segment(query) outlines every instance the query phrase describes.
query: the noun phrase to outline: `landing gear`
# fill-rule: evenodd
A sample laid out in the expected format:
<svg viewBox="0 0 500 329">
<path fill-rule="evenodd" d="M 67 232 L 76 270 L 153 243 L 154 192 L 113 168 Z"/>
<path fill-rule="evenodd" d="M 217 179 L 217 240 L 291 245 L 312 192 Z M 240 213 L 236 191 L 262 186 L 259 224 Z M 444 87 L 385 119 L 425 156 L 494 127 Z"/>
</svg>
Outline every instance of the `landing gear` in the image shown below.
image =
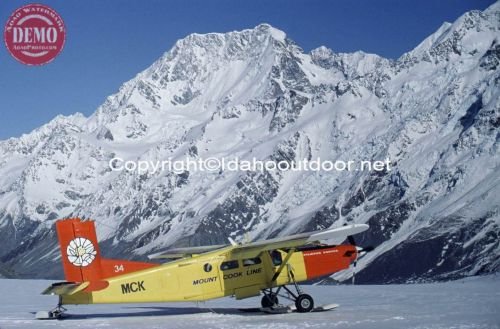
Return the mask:
<svg viewBox="0 0 500 329">
<path fill-rule="evenodd" d="M 264 295 L 261 302 L 262 308 L 273 313 L 276 313 L 282 311 L 287 312 L 292 311 L 292 308 L 279 305 L 277 295 L 286 298 L 295 302 L 296 311 L 301 313 L 314 311 L 314 299 L 309 295 L 303 293 L 295 279 L 293 268 L 288 262 L 295 250 L 291 248 L 287 253 L 285 260 L 281 261 L 281 263 L 275 265 L 280 265 L 279 267 L 272 277 L 271 282 L 275 284 L 282 271 L 286 268 L 286 272 L 288 276 L 288 282 L 293 284 L 296 290 L 296 294 L 289 289 L 286 285 L 279 286 L 275 292 L 273 292 L 272 288 L 268 290 L 264 289 L 263 291 Z M 280 290 L 283 289 L 287 292 L 287 295 L 279 295 Z"/>
<path fill-rule="evenodd" d="M 281 286 L 274 292 L 272 292 L 272 289 L 265 291 L 261 301 L 262 308 L 271 313 L 287 313 L 294 310 L 287 307 L 279 304 L 278 296 L 294 301 L 296 311 L 302 313 L 310 312 L 314 310 L 314 302 L 313 298 L 309 295 L 302 292 L 298 286 L 296 286 L 297 290 L 297 293 L 295 293 L 286 286 Z M 284 290 L 288 293 L 286 294 L 279 294 L 282 288 Z"/>
<path fill-rule="evenodd" d="M 261 301 L 262 308 L 267 309 L 274 309 L 285 308 L 278 304 L 278 296 L 282 288 L 287 292 L 287 295 L 279 295 L 280 296 L 295 302 L 295 306 L 298 312 L 303 313 L 311 312 L 314 308 L 314 300 L 309 294 L 304 294 L 297 283 L 293 279 L 292 281 L 297 292 L 296 294 L 292 291 L 286 286 L 280 286 L 274 293 L 272 288 L 268 290 L 264 290 L 264 295 Z"/>
<path fill-rule="evenodd" d="M 68 310 L 62 306 L 62 301 L 61 297 L 59 297 L 59 301 L 57 306 L 55 308 L 50 311 L 38 311 L 36 314 L 36 319 L 42 319 L 40 320 L 47 319 L 59 319 L 63 318 L 64 312 Z"/>
<path fill-rule="evenodd" d="M 264 293 L 264 295 L 261 300 L 261 306 L 264 308 L 269 308 L 275 306 L 276 306 L 280 303 L 279 302 L 277 295 L 271 292 L 272 293 Z"/>
<path fill-rule="evenodd" d="M 306 294 L 300 294 L 295 301 L 295 304 L 297 311 L 303 313 L 312 311 L 314 308 L 314 302 L 313 298 L 310 295 Z"/>
</svg>

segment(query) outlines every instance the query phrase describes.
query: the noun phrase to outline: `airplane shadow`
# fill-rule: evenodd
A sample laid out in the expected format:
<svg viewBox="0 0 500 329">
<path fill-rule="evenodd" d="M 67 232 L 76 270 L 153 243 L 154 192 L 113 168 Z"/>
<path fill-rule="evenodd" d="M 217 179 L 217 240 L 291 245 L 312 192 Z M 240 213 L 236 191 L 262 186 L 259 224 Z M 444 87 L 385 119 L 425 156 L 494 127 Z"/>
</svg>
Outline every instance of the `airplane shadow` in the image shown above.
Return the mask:
<svg viewBox="0 0 500 329">
<path fill-rule="evenodd" d="M 115 313 L 96 313 L 78 314 L 72 313 L 70 309 L 64 317 L 64 321 L 73 320 L 77 320 L 97 318 L 131 318 L 136 317 L 159 316 L 189 315 L 193 314 L 210 313 L 230 315 L 235 315 L 250 316 L 261 315 L 266 314 L 258 311 L 258 308 L 220 308 L 186 307 L 177 307 L 143 306 L 141 307 L 123 307 Z M 123 308 L 127 308 L 132 310 L 145 309 L 142 311 L 138 311 L 124 312 Z"/>
</svg>

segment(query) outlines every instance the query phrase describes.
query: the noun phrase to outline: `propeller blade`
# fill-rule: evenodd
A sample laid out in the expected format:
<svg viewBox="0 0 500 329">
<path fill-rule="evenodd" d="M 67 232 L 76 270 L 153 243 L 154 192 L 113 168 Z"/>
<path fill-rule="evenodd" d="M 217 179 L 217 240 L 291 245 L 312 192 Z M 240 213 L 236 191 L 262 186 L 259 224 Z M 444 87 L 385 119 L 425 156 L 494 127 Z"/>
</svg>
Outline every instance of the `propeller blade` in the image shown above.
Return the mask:
<svg viewBox="0 0 500 329">
<path fill-rule="evenodd" d="M 365 253 L 374 250 L 374 247 L 372 246 L 362 247 L 356 246 L 356 249 L 358 253 L 365 252 Z"/>
<path fill-rule="evenodd" d="M 357 261 L 354 261 L 353 268 L 352 280 L 351 284 L 353 285 L 355 284 L 355 280 L 356 270 Z"/>
<path fill-rule="evenodd" d="M 365 253 L 370 252 L 375 249 L 374 248 L 373 246 L 361 247 L 357 246 L 356 242 L 353 236 L 351 235 L 347 236 L 348 243 L 350 244 L 357 247 L 356 248 L 357 252 L 360 253 L 364 252 Z M 356 265 L 356 260 L 354 263 L 354 268 Z M 353 282 L 354 280 L 354 274 L 353 276 Z"/>
<path fill-rule="evenodd" d="M 347 238 L 348 241 L 351 245 L 356 246 L 357 251 L 360 252 L 369 252 L 373 250 L 374 250 L 374 248 L 373 246 L 361 247 L 357 246 L 356 242 L 353 236 L 351 235 L 350 234 Z"/>
<path fill-rule="evenodd" d="M 351 235 L 350 234 L 347 238 L 349 243 L 352 245 L 356 245 L 356 243 L 354 237 Z"/>
</svg>

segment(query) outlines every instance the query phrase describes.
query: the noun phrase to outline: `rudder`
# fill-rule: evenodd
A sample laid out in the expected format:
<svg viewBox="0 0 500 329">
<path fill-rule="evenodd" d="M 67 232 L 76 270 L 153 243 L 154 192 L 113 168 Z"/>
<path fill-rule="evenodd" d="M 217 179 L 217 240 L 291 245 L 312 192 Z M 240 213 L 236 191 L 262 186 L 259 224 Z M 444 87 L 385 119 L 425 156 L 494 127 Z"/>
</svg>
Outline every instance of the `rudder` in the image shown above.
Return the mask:
<svg viewBox="0 0 500 329">
<path fill-rule="evenodd" d="M 56 222 L 56 227 L 60 248 L 65 277 L 68 282 L 98 281 L 102 278 L 101 271 L 101 255 L 98 244 L 95 228 L 94 221 L 82 221 L 78 218 L 72 218 L 70 219 L 60 220 Z"/>
</svg>

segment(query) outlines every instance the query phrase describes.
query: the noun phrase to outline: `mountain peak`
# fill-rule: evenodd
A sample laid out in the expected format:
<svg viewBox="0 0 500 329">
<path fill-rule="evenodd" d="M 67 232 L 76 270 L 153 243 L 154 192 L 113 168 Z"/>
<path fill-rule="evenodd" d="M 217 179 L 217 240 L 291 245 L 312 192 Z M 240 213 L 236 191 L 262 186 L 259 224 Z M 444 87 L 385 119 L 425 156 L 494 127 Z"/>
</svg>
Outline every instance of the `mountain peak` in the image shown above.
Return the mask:
<svg viewBox="0 0 500 329">
<path fill-rule="evenodd" d="M 286 38 L 286 33 L 279 29 L 278 29 L 267 23 L 262 23 L 258 25 L 252 30 L 256 31 L 260 31 L 266 33 L 267 33 L 276 40 L 279 41 L 284 42 Z"/>
<path fill-rule="evenodd" d="M 500 6 L 500 2 L 497 2 L 483 11 L 477 10 L 472 10 L 467 12 L 462 15 L 453 23 L 444 22 L 436 31 L 424 40 L 416 47 L 408 53 L 403 54 L 402 59 L 406 59 L 411 57 L 420 58 L 426 61 L 439 61 L 445 59 L 447 61 L 453 58 L 458 58 L 463 54 L 468 54 L 472 56 L 484 54 L 498 37 Z"/>
<path fill-rule="evenodd" d="M 262 43 L 272 39 L 281 43 L 286 43 L 286 33 L 274 27 L 267 23 L 262 23 L 251 29 L 246 29 L 239 31 L 234 31 L 223 33 L 212 32 L 204 34 L 196 33 L 190 34 L 184 38 L 177 41 L 173 50 L 181 50 L 186 48 L 190 49 L 193 47 L 197 47 L 207 49 L 215 47 L 224 47 L 224 45 L 235 44 Z"/>
<path fill-rule="evenodd" d="M 499 12 L 500 10 L 500 1 L 497 1 L 495 2 L 487 8 L 486 8 L 484 12 L 486 13 L 490 13 Z"/>
<path fill-rule="evenodd" d="M 334 52 L 329 48 L 323 45 L 310 51 L 310 54 L 314 57 L 325 58 L 333 56 Z"/>
</svg>

